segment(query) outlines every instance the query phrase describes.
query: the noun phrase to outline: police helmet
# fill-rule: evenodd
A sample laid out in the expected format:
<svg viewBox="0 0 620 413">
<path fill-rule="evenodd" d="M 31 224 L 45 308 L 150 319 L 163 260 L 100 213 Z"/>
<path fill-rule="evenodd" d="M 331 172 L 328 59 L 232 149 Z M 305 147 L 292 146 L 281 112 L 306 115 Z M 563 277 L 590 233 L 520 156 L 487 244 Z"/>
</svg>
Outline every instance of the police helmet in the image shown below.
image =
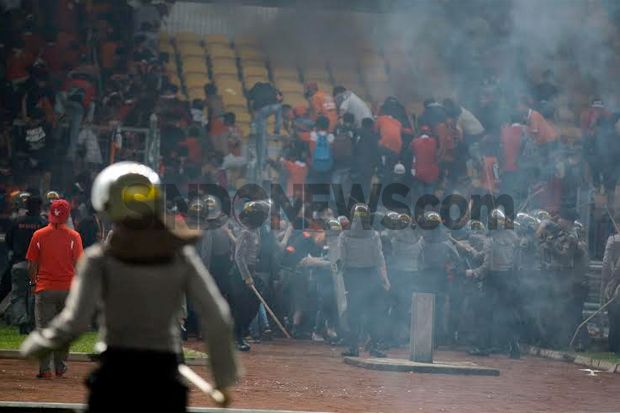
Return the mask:
<svg viewBox="0 0 620 413">
<path fill-rule="evenodd" d="M 527 229 L 534 230 L 541 224 L 541 220 L 527 213 L 519 212 L 516 216 L 515 223 L 518 223 L 522 228 Z"/>
<path fill-rule="evenodd" d="M 220 200 L 216 197 L 212 195 L 207 195 L 204 200 L 204 204 L 206 209 L 207 219 L 212 220 L 219 218 L 222 212 L 222 206 Z"/>
<path fill-rule="evenodd" d="M 239 219 L 242 224 L 247 227 L 252 228 L 257 228 L 261 226 L 269 216 L 270 212 L 270 204 L 266 201 L 262 200 L 260 201 L 250 201 L 245 203 L 243 209 L 239 215 Z"/>
<path fill-rule="evenodd" d="M 93 185 L 91 193 L 91 200 L 94 210 L 100 213 L 104 213 L 114 222 L 141 221 L 147 219 L 160 217 L 163 213 L 163 198 L 159 187 L 161 182 L 157 173 L 147 166 L 139 163 L 126 161 L 113 164 L 102 170 L 95 179 Z"/>
<path fill-rule="evenodd" d="M 467 225 L 470 231 L 475 232 L 486 232 L 486 228 L 484 224 L 481 221 L 477 220 L 470 220 Z"/>
</svg>

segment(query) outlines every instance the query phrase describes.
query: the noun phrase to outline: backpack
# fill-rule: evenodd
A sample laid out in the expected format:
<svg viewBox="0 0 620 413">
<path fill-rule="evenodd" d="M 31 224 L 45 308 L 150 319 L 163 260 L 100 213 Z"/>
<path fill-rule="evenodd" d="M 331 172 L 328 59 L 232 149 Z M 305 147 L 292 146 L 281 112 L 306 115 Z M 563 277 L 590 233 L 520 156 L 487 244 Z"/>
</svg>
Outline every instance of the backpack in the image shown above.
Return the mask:
<svg viewBox="0 0 620 413">
<path fill-rule="evenodd" d="M 317 135 L 317 139 L 316 146 L 313 153 L 312 160 L 312 167 L 315 171 L 322 172 L 327 172 L 332 168 L 334 160 L 332 150 L 329 143 L 327 134 L 322 133 Z"/>
<path fill-rule="evenodd" d="M 343 131 L 343 132 L 336 134 L 334 141 L 332 145 L 333 157 L 336 162 L 350 160 L 353 155 L 353 141 L 351 135 L 349 131 Z"/>
</svg>

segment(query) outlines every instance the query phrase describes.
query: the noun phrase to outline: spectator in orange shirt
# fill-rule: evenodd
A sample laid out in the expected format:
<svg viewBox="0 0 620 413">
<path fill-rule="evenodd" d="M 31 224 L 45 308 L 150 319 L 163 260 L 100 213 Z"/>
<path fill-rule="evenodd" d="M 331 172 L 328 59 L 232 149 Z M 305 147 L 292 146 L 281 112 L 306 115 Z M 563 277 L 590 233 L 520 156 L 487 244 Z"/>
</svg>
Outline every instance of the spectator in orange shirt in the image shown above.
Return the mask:
<svg viewBox="0 0 620 413">
<path fill-rule="evenodd" d="M 509 195 L 516 200 L 520 199 L 524 189 L 522 183 L 524 177 L 520 174 L 519 159 L 523 146 L 522 137 L 524 126 L 520 121 L 520 117 L 517 113 L 511 116 L 512 124 L 507 124 L 503 126 L 500 137 L 501 149 L 501 186 L 502 192 Z"/>
<path fill-rule="evenodd" d="M 30 242 L 26 256 L 29 263 L 29 272 L 31 283 L 35 288 L 35 314 L 36 328 L 41 329 L 47 327 L 51 320 L 62 311 L 73 279 L 75 264 L 82 254 L 82 242 L 79 233 L 68 228 L 66 224 L 69 217 L 71 208 L 69 203 L 65 200 L 56 200 L 51 203 L 49 215 L 49 225 L 35 232 Z M 50 363 L 53 355 L 53 360 L 56 376 L 61 377 L 66 373 L 68 348 L 58 350 L 47 356 L 40 359 L 39 372 L 37 378 L 47 379 L 51 378 Z"/>
<path fill-rule="evenodd" d="M 557 142 L 559 135 L 553 126 L 538 112 L 530 108 L 527 98 L 522 98 L 519 103 L 517 109 L 523 115 L 528 133 L 538 145 L 544 145 Z"/>
<path fill-rule="evenodd" d="M 335 102 L 332 96 L 325 92 L 318 89 L 318 84 L 314 82 L 310 82 L 305 84 L 304 88 L 305 90 L 304 94 L 309 101 L 315 120 L 320 116 L 325 116 L 329 121 L 329 125 L 328 132 L 333 132 L 338 120 L 338 114 Z"/>
<path fill-rule="evenodd" d="M 403 129 L 400 121 L 390 115 L 380 115 L 377 119 L 375 125 L 376 129 L 380 136 L 379 145 L 380 160 L 379 169 L 379 175 L 383 177 L 383 181 L 391 178 L 394 167 L 399 159 L 402 147 L 402 133 Z"/>
</svg>

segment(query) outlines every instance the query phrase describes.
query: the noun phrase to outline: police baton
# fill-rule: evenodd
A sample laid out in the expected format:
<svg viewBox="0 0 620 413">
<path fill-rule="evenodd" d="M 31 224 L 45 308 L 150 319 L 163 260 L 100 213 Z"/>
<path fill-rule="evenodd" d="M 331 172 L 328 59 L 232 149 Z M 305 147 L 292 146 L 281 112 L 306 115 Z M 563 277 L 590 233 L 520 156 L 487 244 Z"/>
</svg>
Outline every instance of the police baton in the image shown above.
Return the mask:
<svg viewBox="0 0 620 413">
<path fill-rule="evenodd" d="M 227 397 L 221 391 L 216 389 L 208 382 L 191 369 L 191 368 L 184 364 L 179 364 L 178 369 L 179 374 L 185 378 L 188 381 L 210 397 L 218 406 L 224 407 L 228 405 L 229 401 Z"/>
<path fill-rule="evenodd" d="M 286 329 L 281 323 L 275 314 L 271 309 L 265 300 L 256 288 L 254 284 L 250 284 L 249 286 L 251 290 L 252 290 L 259 300 L 264 306 L 266 310 L 269 314 L 278 327 L 285 336 L 286 338 L 290 339 L 292 338 Z"/>
</svg>

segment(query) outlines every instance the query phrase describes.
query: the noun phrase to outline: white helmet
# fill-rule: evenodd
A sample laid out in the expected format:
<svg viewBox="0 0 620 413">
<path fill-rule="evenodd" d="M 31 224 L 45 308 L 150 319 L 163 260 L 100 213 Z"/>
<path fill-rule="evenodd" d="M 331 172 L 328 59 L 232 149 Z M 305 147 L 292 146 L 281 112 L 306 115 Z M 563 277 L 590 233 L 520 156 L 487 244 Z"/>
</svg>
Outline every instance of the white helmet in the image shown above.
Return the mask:
<svg viewBox="0 0 620 413">
<path fill-rule="evenodd" d="M 114 222 L 131 221 L 137 221 L 154 217 L 160 217 L 163 212 L 163 204 L 160 186 L 161 182 L 157 173 L 147 166 L 134 162 L 120 162 L 108 166 L 98 174 L 94 181 L 91 193 L 91 200 L 93 207 L 97 212 L 104 213 Z"/>
</svg>

